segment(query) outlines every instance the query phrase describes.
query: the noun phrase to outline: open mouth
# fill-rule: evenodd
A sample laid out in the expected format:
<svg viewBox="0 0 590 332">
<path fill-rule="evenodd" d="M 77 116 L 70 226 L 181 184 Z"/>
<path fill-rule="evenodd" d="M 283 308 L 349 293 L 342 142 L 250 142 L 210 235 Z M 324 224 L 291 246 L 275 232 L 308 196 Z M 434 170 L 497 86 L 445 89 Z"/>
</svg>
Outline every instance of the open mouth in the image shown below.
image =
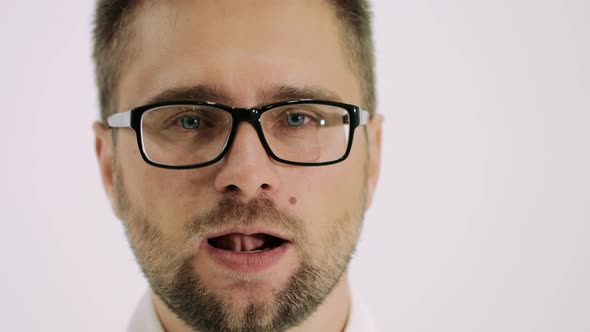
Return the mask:
<svg viewBox="0 0 590 332">
<path fill-rule="evenodd" d="M 252 234 L 248 235 L 239 233 L 231 233 L 207 239 L 208 244 L 213 247 L 222 250 L 247 253 L 256 253 L 264 251 L 268 251 L 280 247 L 289 241 L 268 234 L 260 233 Z"/>
</svg>

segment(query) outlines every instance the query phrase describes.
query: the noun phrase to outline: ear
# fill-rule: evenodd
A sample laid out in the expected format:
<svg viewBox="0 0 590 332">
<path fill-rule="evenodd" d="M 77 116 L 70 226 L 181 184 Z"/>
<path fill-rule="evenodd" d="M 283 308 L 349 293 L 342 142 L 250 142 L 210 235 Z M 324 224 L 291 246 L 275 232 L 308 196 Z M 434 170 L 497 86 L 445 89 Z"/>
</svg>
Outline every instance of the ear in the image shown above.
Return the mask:
<svg viewBox="0 0 590 332">
<path fill-rule="evenodd" d="M 372 200 L 380 172 L 381 153 L 382 131 L 383 116 L 380 114 L 376 114 L 369 122 L 367 125 L 368 144 L 369 154 L 367 198 L 367 209 L 371 204 Z"/>
<path fill-rule="evenodd" d="M 118 209 L 116 205 L 114 177 L 114 161 L 113 157 L 114 149 L 111 130 L 102 123 L 97 121 L 93 124 L 93 128 L 95 135 L 95 151 L 98 159 L 100 171 L 104 188 L 109 199 L 114 212 L 119 218 Z"/>
</svg>

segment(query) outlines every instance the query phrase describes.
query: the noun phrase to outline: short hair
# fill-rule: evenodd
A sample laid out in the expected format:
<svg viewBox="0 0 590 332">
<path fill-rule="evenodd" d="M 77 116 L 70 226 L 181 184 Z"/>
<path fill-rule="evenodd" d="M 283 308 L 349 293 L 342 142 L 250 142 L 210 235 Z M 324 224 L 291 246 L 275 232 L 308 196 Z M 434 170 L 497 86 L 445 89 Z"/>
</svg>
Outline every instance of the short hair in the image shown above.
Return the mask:
<svg viewBox="0 0 590 332">
<path fill-rule="evenodd" d="M 97 0 L 94 20 L 93 41 L 93 56 L 95 64 L 95 73 L 99 96 L 100 114 L 103 121 L 111 114 L 115 113 L 118 98 L 117 91 L 122 68 L 130 63 L 132 53 L 134 49 L 132 24 L 140 11 L 140 5 L 146 0 Z M 336 9 L 336 17 L 341 23 L 341 32 L 345 47 L 348 53 L 349 63 L 360 84 L 363 107 L 367 109 L 373 116 L 376 106 L 375 78 L 374 67 L 374 50 L 371 25 L 371 13 L 367 0 L 326 0 Z"/>
</svg>

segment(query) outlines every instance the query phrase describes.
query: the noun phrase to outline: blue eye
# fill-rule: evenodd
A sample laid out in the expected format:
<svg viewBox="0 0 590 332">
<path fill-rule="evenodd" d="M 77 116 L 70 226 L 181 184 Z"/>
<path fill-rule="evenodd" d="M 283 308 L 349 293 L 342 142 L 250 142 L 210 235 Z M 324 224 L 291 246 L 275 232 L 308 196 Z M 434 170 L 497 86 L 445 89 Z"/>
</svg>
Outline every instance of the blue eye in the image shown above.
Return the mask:
<svg viewBox="0 0 590 332">
<path fill-rule="evenodd" d="M 305 124 L 306 116 L 302 114 L 298 113 L 293 113 L 295 114 L 288 114 L 287 117 L 287 124 L 292 127 L 299 127 Z"/>
<path fill-rule="evenodd" d="M 193 116 L 186 116 L 182 118 L 178 121 L 183 129 L 195 129 L 199 128 L 201 120 L 197 117 Z"/>
</svg>

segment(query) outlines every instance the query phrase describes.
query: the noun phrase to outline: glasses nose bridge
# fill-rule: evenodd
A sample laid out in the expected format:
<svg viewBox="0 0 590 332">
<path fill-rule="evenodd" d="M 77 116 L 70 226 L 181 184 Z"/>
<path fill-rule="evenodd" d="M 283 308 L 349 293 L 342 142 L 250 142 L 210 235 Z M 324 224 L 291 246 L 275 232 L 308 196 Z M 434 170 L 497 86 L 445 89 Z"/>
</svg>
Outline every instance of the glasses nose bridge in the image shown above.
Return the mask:
<svg viewBox="0 0 590 332">
<path fill-rule="evenodd" d="M 234 108 L 235 112 L 235 119 L 237 123 L 236 125 L 240 123 L 241 122 L 247 122 L 254 126 L 256 128 L 260 118 L 261 113 L 261 109 L 258 107 L 253 107 L 251 108 Z"/>
<path fill-rule="evenodd" d="M 267 144 L 265 144 L 265 139 L 262 133 L 262 128 L 260 124 L 260 117 L 262 113 L 262 107 L 252 107 L 250 108 L 233 108 L 234 112 L 234 122 L 235 120 L 234 129 L 236 132 L 241 122 L 246 122 L 250 124 L 254 129 L 257 135 L 265 150 L 268 154 L 272 153 L 269 148 Z M 236 136 L 235 132 L 232 136 Z"/>
</svg>

